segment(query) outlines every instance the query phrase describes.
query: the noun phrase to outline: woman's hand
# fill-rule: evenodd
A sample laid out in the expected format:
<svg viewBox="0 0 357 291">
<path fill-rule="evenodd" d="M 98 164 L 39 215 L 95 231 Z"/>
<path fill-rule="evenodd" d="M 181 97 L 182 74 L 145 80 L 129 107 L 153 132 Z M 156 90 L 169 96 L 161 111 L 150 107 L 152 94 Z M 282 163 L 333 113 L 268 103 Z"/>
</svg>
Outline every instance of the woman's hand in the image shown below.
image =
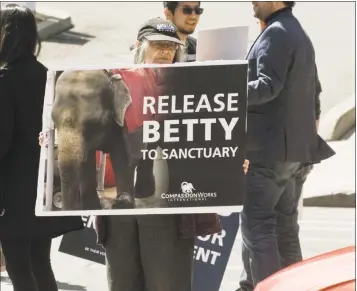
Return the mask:
<svg viewBox="0 0 357 291">
<path fill-rule="evenodd" d="M 46 143 L 47 143 L 45 133 L 41 132 L 40 131 L 39 138 L 39 145 L 42 146 Z"/>
<path fill-rule="evenodd" d="M 245 175 L 248 171 L 249 165 L 249 160 L 247 160 L 245 159 L 243 166 L 244 170 Z"/>
</svg>

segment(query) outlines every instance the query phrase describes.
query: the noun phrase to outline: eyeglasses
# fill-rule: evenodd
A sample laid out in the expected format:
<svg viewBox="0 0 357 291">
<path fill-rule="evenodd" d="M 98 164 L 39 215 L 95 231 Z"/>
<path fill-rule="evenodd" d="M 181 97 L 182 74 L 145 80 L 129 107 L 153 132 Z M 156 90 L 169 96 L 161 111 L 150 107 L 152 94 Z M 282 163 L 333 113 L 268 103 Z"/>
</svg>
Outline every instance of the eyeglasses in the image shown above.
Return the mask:
<svg viewBox="0 0 357 291">
<path fill-rule="evenodd" d="M 183 8 L 182 6 L 182 10 L 183 14 L 187 15 L 191 15 L 193 12 L 194 10 L 195 14 L 200 15 L 203 13 L 204 9 L 199 7 L 197 7 L 193 8 L 188 6 L 184 6 Z"/>
<path fill-rule="evenodd" d="M 150 41 L 149 44 L 154 48 L 158 50 L 168 50 L 173 52 L 177 50 L 179 46 L 179 45 L 173 42 L 154 41 L 153 41 Z"/>
</svg>

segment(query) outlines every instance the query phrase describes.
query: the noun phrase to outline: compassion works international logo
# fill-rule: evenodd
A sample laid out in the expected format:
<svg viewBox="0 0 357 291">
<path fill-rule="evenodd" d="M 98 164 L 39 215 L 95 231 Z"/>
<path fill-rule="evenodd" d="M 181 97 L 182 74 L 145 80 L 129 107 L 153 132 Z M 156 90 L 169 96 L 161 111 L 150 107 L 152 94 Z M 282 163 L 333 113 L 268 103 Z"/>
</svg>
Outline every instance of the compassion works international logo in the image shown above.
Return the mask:
<svg viewBox="0 0 357 291">
<path fill-rule="evenodd" d="M 183 202 L 202 201 L 206 201 L 209 199 L 216 198 L 218 193 L 214 192 L 197 192 L 192 183 L 185 181 L 181 183 L 181 193 L 163 193 L 161 194 L 161 198 L 167 200 L 171 202 Z"/>
</svg>

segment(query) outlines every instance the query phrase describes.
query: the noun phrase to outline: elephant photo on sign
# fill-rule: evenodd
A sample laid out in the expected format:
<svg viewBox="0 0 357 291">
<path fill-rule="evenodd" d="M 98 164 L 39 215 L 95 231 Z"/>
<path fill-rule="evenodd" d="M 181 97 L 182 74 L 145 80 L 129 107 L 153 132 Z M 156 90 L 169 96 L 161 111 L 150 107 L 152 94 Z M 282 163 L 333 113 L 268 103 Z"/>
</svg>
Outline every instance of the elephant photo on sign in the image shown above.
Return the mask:
<svg viewBox="0 0 357 291">
<path fill-rule="evenodd" d="M 158 84 L 158 70 L 148 68 L 140 69 L 103 70 L 82 70 L 57 72 L 56 76 L 54 101 L 51 115 L 56 130 L 55 167 L 54 192 L 60 195 L 61 203 L 55 203 L 55 209 L 68 210 L 128 209 L 138 207 L 157 207 L 163 204 L 155 195 L 156 183 L 154 175 L 154 160 L 142 160 L 141 150 L 148 147 L 142 141 L 142 124 L 145 118 L 155 118 L 151 116 L 143 116 L 140 102 L 143 95 L 156 96 L 161 88 Z M 97 169 L 100 163 L 100 153 L 107 153 L 104 181 L 104 189 L 98 193 L 98 180 Z M 53 200 L 58 202 L 58 196 Z M 158 145 L 150 145 L 151 148 Z"/>
<path fill-rule="evenodd" d="M 120 215 L 204 213 L 239 210 L 244 197 L 247 87 L 247 63 L 240 61 L 219 61 L 203 63 L 178 63 L 167 65 L 139 65 L 135 64 L 110 68 L 80 68 L 49 72 L 43 113 L 44 127 L 39 139 L 43 146 L 40 163 L 38 195 L 35 213 L 40 216 L 85 215 Z"/>
</svg>

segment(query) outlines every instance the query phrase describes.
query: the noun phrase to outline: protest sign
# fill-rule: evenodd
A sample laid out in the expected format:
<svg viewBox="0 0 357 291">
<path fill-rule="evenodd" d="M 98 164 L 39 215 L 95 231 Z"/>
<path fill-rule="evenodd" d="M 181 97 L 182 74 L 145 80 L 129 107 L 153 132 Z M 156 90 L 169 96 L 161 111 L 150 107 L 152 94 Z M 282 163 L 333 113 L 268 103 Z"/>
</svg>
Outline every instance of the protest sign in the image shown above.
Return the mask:
<svg viewBox="0 0 357 291">
<path fill-rule="evenodd" d="M 164 66 L 128 66 L 118 69 L 103 70 L 89 68 L 65 70 L 57 73 L 54 98 L 51 114 L 47 111 L 43 114 L 52 118 L 57 134 L 58 144 L 52 155 L 47 157 L 47 168 L 43 169 L 45 163 L 40 162 L 40 172 L 36 212 L 38 216 L 155 214 L 180 213 L 209 213 L 223 211 L 238 212 L 241 208 L 244 192 L 244 175 L 243 166 L 245 153 L 247 92 L 247 72 L 248 66 L 246 61 L 219 61 L 198 63 L 182 63 Z M 115 187 L 98 187 L 99 182 L 96 167 L 103 166 L 102 159 L 95 156 L 98 151 L 108 153 L 115 178 Z M 58 211 L 46 208 L 43 203 L 50 194 L 49 189 L 58 189 L 60 185 L 64 207 Z M 46 188 L 46 183 L 56 183 L 61 184 Z M 56 172 L 60 175 L 59 179 L 50 176 Z M 54 146 L 52 141 L 48 146 Z"/>
<path fill-rule="evenodd" d="M 218 291 L 220 288 L 231 253 L 239 227 L 239 213 L 232 213 L 227 216 L 220 216 L 219 215 L 222 227 L 222 232 L 220 233 L 197 238 L 194 251 L 194 266 L 193 287 L 193 291 L 199 291 L 203 290 L 208 291 Z"/>
<path fill-rule="evenodd" d="M 101 246 L 96 243 L 97 239 L 96 233 L 94 228 L 94 224 L 95 216 L 82 216 L 82 220 L 85 227 L 81 230 L 76 231 L 68 233 L 63 235 L 59 249 L 60 252 L 64 253 L 80 258 L 97 263 L 101 264 L 105 264 L 105 252 L 102 246 Z"/>
<path fill-rule="evenodd" d="M 239 222 L 239 213 L 233 213 L 227 216 L 220 216 L 222 228 L 222 232 L 220 233 L 196 238 L 193 256 L 194 262 L 193 291 L 218 291 L 220 287 L 224 274 L 237 233 Z M 105 265 L 105 249 L 96 243 L 96 235 L 94 227 L 94 216 L 82 216 L 85 227 L 84 229 L 66 234 L 63 237 L 59 249 L 60 252 L 101 264 Z"/>
</svg>

